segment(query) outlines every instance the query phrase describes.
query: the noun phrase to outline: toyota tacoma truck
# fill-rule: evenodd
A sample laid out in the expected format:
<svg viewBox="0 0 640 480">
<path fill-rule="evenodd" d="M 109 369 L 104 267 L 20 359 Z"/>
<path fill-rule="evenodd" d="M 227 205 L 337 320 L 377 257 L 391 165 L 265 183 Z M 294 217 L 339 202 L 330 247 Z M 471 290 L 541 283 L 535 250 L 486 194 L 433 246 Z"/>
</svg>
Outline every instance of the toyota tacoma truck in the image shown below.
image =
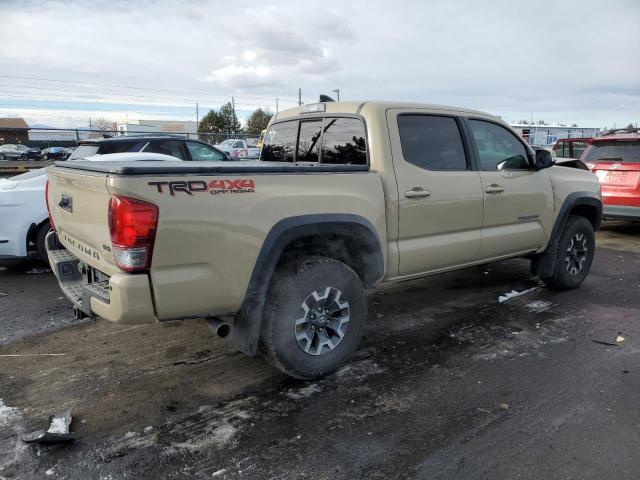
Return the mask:
<svg viewBox="0 0 640 480">
<path fill-rule="evenodd" d="M 61 162 L 48 169 L 47 199 L 53 231 L 47 238 L 48 257 L 65 295 L 73 302 L 77 314 L 130 325 L 202 317 L 223 337 L 230 331 L 236 348 L 252 356 L 261 351 L 277 368 L 297 378 L 316 378 L 337 369 L 357 347 L 368 315 L 365 291 L 383 282 L 396 282 L 513 257 L 526 257 L 532 260 L 532 271 L 553 290 L 578 287 L 589 271 L 595 253 L 595 232 L 601 224 L 602 208 L 599 180 L 588 171 L 556 166 L 547 150 L 534 151 L 506 124 L 494 116 L 470 109 L 408 103 L 358 102 L 324 102 L 279 112 L 269 124 L 259 162 L 156 162 L 118 163 L 100 162 Z"/>
</svg>

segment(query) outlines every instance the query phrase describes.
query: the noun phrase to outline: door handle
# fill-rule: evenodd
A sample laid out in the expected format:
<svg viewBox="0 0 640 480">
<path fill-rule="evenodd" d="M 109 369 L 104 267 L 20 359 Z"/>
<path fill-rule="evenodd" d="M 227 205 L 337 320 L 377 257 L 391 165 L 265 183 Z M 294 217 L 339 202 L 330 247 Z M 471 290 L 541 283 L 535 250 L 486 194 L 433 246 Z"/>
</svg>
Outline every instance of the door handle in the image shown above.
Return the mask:
<svg viewBox="0 0 640 480">
<path fill-rule="evenodd" d="M 488 186 L 485 190 L 486 193 L 491 194 L 501 193 L 505 190 L 504 189 L 502 186 L 495 184 L 491 184 L 493 185 Z"/>
<path fill-rule="evenodd" d="M 426 190 L 420 187 L 414 187 L 414 188 L 405 192 L 404 191 L 404 196 L 409 199 L 416 198 L 421 198 L 428 197 L 432 194 L 430 190 Z"/>
</svg>

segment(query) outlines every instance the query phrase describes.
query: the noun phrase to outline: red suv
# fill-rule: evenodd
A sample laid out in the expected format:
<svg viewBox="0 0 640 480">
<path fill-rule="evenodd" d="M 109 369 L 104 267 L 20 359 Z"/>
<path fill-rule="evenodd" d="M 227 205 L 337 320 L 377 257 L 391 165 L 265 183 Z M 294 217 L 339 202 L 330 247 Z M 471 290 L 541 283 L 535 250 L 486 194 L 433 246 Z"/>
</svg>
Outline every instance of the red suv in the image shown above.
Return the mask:
<svg viewBox="0 0 640 480">
<path fill-rule="evenodd" d="M 584 152 L 581 159 L 599 179 L 602 187 L 603 213 L 604 218 L 612 218 L 632 220 L 640 220 L 640 133 L 636 130 L 611 131 L 600 137 L 592 139 L 592 143 Z"/>
</svg>

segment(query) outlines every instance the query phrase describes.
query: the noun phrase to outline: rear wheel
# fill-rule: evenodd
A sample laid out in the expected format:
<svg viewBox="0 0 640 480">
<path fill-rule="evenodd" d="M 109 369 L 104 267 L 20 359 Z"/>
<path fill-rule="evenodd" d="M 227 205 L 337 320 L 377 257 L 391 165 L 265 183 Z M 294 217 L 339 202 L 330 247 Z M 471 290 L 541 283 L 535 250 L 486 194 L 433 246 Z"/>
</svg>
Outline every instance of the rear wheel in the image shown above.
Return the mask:
<svg viewBox="0 0 640 480">
<path fill-rule="evenodd" d="M 6 160 L 6 156 L 4 154 L 0 153 L 0 161 L 2 161 Z"/>
<path fill-rule="evenodd" d="M 45 241 L 46 236 L 51 229 L 49 221 L 45 221 L 38 229 L 34 240 L 39 258 L 47 264 L 49 264 Z"/>
<path fill-rule="evenodd" d="M 323 257 L 310 257 L 288 265 L 276 272 L 269 288 L 261 335 L 261 346 L 271 363 L 285 373 L 296 378 L 309 379 L 321 377 L 333 371 L 346 361 L 359 344 L 366 316 L 366 298 L 363 286 L 358 276 L 350 267 L 339 261 Z"/>
<path fill-rule="evenodd" d="M 589 273 L 595 252 L 595 235 L 591 222 L 584 217 L 573 216 L 568 219 L 559 240 L 556 255 L 553 275 L 542 279 L 549 288 L 560 290 L 571 289 L 579 286 Z"/>
</svg>

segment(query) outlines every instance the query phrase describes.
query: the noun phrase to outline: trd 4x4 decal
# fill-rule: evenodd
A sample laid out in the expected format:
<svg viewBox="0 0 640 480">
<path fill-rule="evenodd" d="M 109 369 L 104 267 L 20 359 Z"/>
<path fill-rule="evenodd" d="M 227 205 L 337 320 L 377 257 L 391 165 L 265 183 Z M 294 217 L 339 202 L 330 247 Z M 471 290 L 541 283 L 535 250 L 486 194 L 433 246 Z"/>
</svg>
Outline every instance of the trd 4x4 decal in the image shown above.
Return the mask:
<svg viewBox="0 0 640 480">
<path fill-rule="evenodd" d="M 169 191 L 170 195 L 174 196 L 176 192 L 183 192 L 189 195 L 193 195 L 194 193 L 207 192 L 211 194 L 244 193 L 255 193 L 255 183 L 253 180 L 239 179 L 216 179 L 208 182 L 202 180 L 184 181 L 154 182 L 148 182 L 148 185 L 156 187 L 159 193 L 164 193 L 165 187 Z"/>
</svg>

